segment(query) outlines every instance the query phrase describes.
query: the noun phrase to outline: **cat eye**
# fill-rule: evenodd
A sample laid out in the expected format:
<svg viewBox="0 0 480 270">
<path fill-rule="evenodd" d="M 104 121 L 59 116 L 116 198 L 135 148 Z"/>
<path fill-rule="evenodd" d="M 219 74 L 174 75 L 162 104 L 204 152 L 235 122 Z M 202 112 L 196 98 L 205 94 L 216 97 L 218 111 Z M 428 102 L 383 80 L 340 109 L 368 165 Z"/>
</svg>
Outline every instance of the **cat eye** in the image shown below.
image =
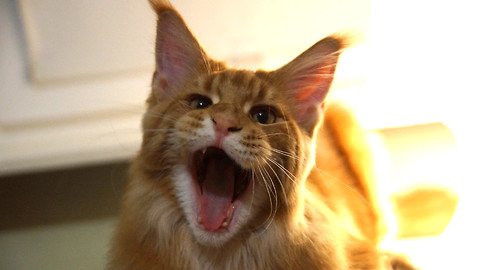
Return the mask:
<svg viewBox="0 0 480 270">
<path fill-rule="evenodd" d="M 203 109 L 211 106 L 212 105 L 212 101 L 210 98 L 200 95 L 193 95 L 189 100 L 189 105 L 194 109 Z"/>
<path fill-rule="evenodd" d="M 272 107 L 268 106 L 258 106 L 253 108 L 250 112 L 251 118 L 255 121 L 261 124 L 270 124 L 275 123 L 277 119 L 277 115 L 275 111 Z"/>
</svg>

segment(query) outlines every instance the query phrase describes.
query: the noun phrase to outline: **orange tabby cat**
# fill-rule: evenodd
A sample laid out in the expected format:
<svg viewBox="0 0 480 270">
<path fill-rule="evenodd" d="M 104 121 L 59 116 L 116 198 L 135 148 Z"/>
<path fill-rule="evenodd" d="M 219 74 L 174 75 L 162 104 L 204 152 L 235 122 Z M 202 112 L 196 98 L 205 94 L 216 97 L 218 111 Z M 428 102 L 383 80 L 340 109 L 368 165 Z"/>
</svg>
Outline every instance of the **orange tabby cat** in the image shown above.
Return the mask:
<svg viewBox="0 0 480 270">
<path fill-rule="evenodd" d="M 157 15 L 156 66 L 147 111 L 143 120 L 143 141 L 141 149 L 131 166 L 131 179 L 124 198 L 123 211 L 112 245 L 109 269 L 249 269 L 391 269 L 393 264 L 376 248 L 379 235 L 377 216 L 370 192 L 368 155 L 361 143 L 363 135 L 347 111 L 338 106 L 328 107 L 323 127 L 319 127 L 324 110 L 324 103 L 344 41 L 334 36 L 323 39 L 282 68 L 269 72 L 232 69 L 208 57 L 187 28 L 179 14 L 165 1 L 149 0 Z"/>
</svg>

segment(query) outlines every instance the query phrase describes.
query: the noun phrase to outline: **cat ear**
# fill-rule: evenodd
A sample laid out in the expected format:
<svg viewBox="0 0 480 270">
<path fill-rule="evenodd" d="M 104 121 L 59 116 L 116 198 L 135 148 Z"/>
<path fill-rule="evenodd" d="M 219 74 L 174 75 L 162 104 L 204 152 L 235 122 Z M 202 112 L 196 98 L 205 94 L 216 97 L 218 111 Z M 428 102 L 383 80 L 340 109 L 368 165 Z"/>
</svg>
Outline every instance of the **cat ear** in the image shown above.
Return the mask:
<svg viewBox="0 0 480 270">
<path fill-rule="evenodd" d="M 333 80 L 334 74 L 340 51 L 344 45 L 344 39 L 332 36 L 319 41 L 292 61 L 278 70 L 274 71 L 275 80 L 292 101 L 294 115 L 299 125 L 311 135 L 315 127 L 320 120 L 324 108 L 323 103 Z"/>
<path fill-rule="evenodd" d="M 156 69 L 153 77 L 152 86 L 153 92 L 157 98 L 162 99 L 168 98 L 173 96 L 180 85 L 201 68 L 206 56 L 204 52 L 190 31 L 181 17 L 177 12 L 167 1 L 155 0 L 150 0 L 151 5 L 158 15 L 156 43 L 155 50 Z"/>
</svg>

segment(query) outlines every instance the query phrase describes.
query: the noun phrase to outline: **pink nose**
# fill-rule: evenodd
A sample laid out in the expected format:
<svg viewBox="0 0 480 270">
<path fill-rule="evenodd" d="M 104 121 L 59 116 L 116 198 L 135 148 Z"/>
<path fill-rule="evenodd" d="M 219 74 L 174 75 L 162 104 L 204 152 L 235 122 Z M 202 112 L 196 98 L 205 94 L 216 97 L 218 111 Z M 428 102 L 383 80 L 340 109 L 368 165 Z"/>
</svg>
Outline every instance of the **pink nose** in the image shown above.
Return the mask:
<svg viewBox="0 0 480 270">
<path fill-rule="evenodd" d="M 238 119 L 236 119 L 233 115 L 222 113 L 217 113 L 211 118 L 215 126 L 216 130 L 225 134 L 227 134 L 231 132 L 236 132 L 241 130 L 242 129 L 240 126 Z"/>
</svg>

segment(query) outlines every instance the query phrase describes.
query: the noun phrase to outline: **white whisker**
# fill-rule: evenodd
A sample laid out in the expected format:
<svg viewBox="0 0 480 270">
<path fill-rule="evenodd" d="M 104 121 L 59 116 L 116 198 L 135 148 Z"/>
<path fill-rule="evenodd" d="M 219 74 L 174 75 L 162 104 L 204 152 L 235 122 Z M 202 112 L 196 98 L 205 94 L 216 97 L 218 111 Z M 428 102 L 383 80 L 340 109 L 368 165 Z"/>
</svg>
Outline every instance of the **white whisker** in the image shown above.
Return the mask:
<svg viewBox="0 0 480 270">
<path fill-rule="evenodd" d="M 331 179 L 343 185 L 355 194 L 359 196 L 366 205 L 370 208 L 372 207 L 365 197 L 356 190 L 347 184 L 325 171 L 320 169 L 315 166 L 314 168 L 318 173 L 326 175 Z"/>
<path fill-rule="evenodd" d="M 289 158 L 299 161 L 301 161 L 301 159 L 297 156 L 292 153 L 281 150 L 274 148 L 272 148 L 269 150 L 273 152 Z"/>
<path fill-rule="evenodd" d="M 269 167 L 274 174 L 279 183 L 282 190 L 283 196 L 284 194 L 285 201 L 287 201 L 288 200 L 285 189 L 283 185 L 282 180 L 275 171 L 269 163 L 267 161 L 266 165 L 269 166 Z M 272 160 L 270 158 L 266 158 L 270 161 Z"/>
<path fill-rule="evenodd" d="M 272 159 L 269 159 L 269 161 L 270 161 L 280 169 L 293 183 L 296 183 L 296 176 L 294 175 L 289 171 L 281 164 L 279 162 Z"/>
<path fill-rule="evenodd" d="M 270 212 L 267 218 L 266 219 L 260 226 L 264 227 L 263 231 L 267 231 L 266 230 L 270 225 L 272 223 L 276 213 L 278 209 L 278 203 L 277 192 L 274 185 L 273 181 L 268 173 L 264 167 L 260 166 L 258 168 L 261 174 L 266 187 L 267 193 L 269 197 L 270 203 Z M 265 175 L 267 175 L 272 185 L 270 188 L 265 177 Z M 275 206 L 273 203 L 271 195 L 275 197 Z M 258 159 L 257 157 L 258 164 L 261 164 Z"/>
</svg>

